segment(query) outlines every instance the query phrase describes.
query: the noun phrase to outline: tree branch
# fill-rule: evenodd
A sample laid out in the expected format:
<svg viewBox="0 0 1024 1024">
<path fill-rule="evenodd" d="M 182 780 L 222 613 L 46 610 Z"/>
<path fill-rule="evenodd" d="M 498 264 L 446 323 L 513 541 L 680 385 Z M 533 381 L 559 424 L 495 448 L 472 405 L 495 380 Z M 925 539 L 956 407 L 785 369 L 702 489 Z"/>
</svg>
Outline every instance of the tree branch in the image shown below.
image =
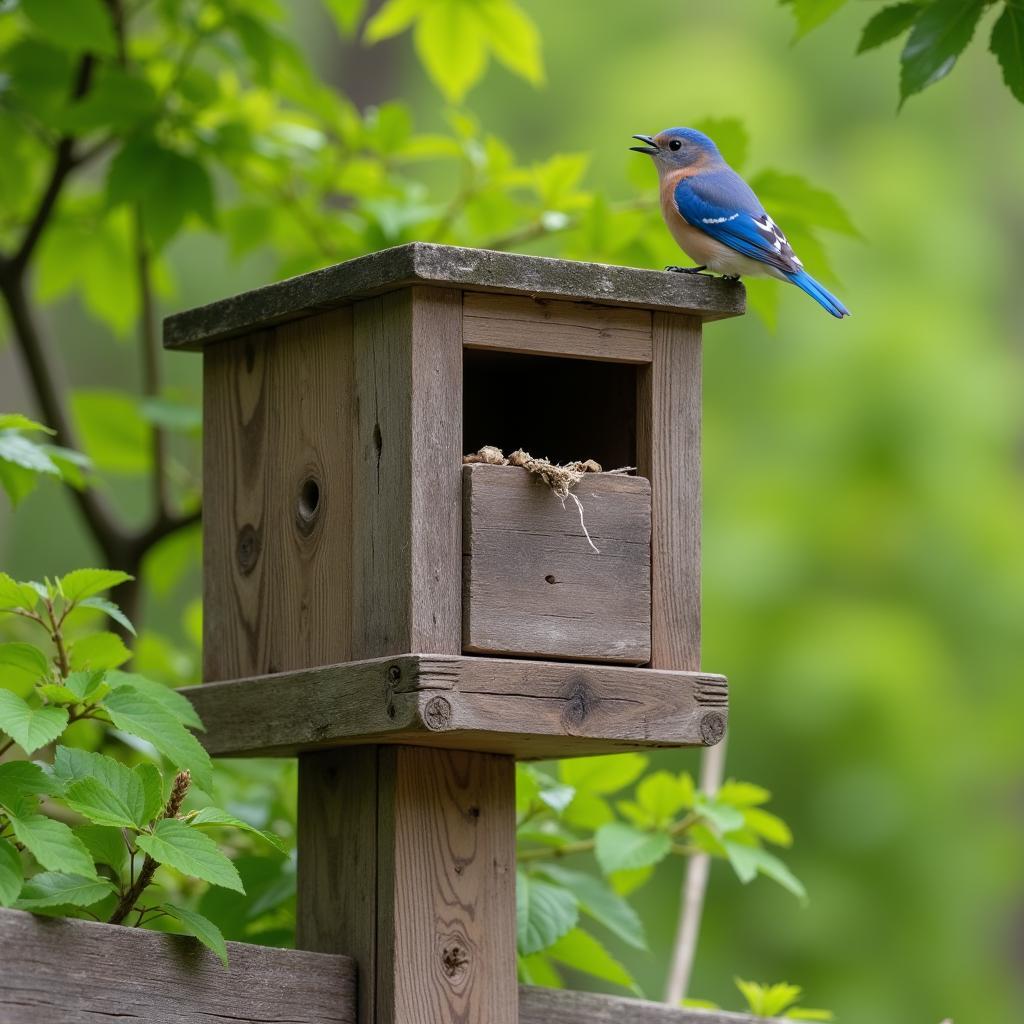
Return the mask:
<svg viewBox="0 0 1024 1024">
<path fill-rule="evenodd" d="M 683 883 L 680 916 L 672 956 L 669 976 L 663 1001 L 676 1007 L 686 997 L 696 952 L 704 903 L 710 872 L 711 856 L 704 852 L 697 852 L 690 857 Z M 716 745 L 703 750 L 701 759 L 700 790 L 707 795 L 712 797 L 721 786 L 723 780 L 726 744 L 724 739 Z"/>
<path fill-rule="evenodd" d="M 133 226 L 136 271 L 140 302 L 139 338 L 143 393 L 149 397 L 158 397 L 161 390 L 160 357 L 160 345 L 152 283 L 150 253 L 145 237 L 141 208 L 135 205 Z M 170 498 L 166 473 L 166 435 L 158 425 L 152 425 L 151 432 L 152 466 L 151 481 L 156 520 L 167 519 L 170 515 Z"/>
</svg>

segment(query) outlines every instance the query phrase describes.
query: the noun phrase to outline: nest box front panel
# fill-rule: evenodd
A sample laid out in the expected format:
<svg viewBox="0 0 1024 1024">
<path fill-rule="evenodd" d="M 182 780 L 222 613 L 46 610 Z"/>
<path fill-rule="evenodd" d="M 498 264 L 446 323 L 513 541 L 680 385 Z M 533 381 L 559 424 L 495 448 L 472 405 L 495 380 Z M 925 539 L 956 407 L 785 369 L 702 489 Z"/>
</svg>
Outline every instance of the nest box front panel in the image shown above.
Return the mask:
<svg viewBox="0 0 1024 1024">
<path fill-rule="evenodd" d="M 587 475 L 564 502 L 539 478 L 518 467 L 477 464 L 463 468 L 463 650 L 477 653 L 642 664 L 651 659 L 651 490 L 647 479 L 608 473 Z"/>
</svg>

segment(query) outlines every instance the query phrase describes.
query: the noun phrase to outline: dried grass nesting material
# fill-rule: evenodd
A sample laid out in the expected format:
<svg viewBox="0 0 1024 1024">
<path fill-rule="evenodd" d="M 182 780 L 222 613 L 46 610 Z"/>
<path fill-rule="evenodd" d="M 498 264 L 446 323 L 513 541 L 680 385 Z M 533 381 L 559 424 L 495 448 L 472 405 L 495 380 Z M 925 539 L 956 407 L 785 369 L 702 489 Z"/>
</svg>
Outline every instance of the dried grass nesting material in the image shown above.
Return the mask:
<svg viewBox="0 0 1024 1024">
<path fill-rule="evenodd" d="M 501 449 L 493 446 L 484 446 L 475 453 L 463 457 L 463 464 L 509 465 L 524 468 L 529 472 L 540 477 L 561 501 L 564 507 L 566 499 L 571 498 L 579 511 L 581 527 L 588 543 L 595 553 L 601 553 L 590 537 L 585 525 L 582 504 L 572 490 L 587 474 L 604 472 L 600 464 L 591 459 L 563 464 L 552 463 L 548 458 L 535 458 L 520 448 L 506 457 Z M 635 467 L 622 467 L 608 472 L 619 474 L 631 472 Z"/>
</svg>

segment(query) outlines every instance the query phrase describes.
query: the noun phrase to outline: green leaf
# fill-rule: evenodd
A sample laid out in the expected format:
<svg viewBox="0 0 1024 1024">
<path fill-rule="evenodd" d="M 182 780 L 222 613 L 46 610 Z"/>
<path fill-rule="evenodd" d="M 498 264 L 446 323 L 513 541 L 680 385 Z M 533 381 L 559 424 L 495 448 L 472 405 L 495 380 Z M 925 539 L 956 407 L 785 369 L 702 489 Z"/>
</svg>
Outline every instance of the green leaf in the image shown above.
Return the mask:
<svg viewBox="0 0 1024 1024">
<path fill-rule="evenodd" d="M 835 1019 L 834 1015 L 831 1011 L 824 1009 L 795 1007 L 787 1012 L 786 1017 L 791 1020 L 821 1022 L 830 1022 Z"/>
<path fill-rule="evenodd" d="M 620 939 L 636 949 L 647 950 L 647 945 L 643 925 L 638 914 L 624 899 L 606 886 L 602 881 L 587 873 L 568 869 L 556 864 L 545 864 L 537 869 L 548 879 L 572 891 L 576 896 L 582 911 L 615 934 Z"/>
<path fill-rule="evenodd" d="M 38 814 L 11 816 L 10 820 L 16 837 L 29 851 L 43 868 L 92 878 L 96 877 L 95 867 L 87 848 L 66 824 Z"/>
<path fill-rule="evenodd" d="M 488 51 L 486 29 L 473 5 L 459 0 L 434 0 L 419 13 L 414 33 L 415 48 L 425 69 L 449 102 L 460 103 L 468 91 L 481 77 L 486 67 Z"/>
<path fill-rule="evenodd" d="M 0 431 L 0 461 L 8 462 L 37 474 L 60 476 L 59 469 L 47 453 L 43 446 L 13 431 Z"/>
<path fill-rule="evenodd" d="M 139 413 L 136 401 L 129 396 L 118 392 L 94 390 L 77 390 L 72 393 L 71 401 L 73 413 L 81 435 L 84 449 L 97 469 L 124 475 L 141 475 L 149 471 L 151 464 L 151 429 Z"/>
<path fill-rule="evenodd" d="M 196 813 L 194 817 L 188 818 L 188 823 L 194 827 L 211 826 L 236 828 L 259 837 L 278 850 L 283 852 L 284 848 L 283 841 L 273 833 L 261 830 L 217 807 L 204 807 Z"/>
<path fill-rule="evenodd" d="M 651 825 L 656 827 L 667 825 L 682 809 L 689 807 L 694 799 L 692 783 L 688 785 L 678 776 L 666 771 L 659 771 L 644 777 L 636 787 L 636 802 L 648 815 Z"/>
<path fill-rule="evenodd" d="M 188 435 L 198 436 L 201 432 L 202 420 L 202 411 L 198 406 L 182 403 L 167 398 L 145 397 L 138 402 L 138 412 L 147 423 L 171 431 Z"/>
<path fill-rule="evenodd" d="M 779 846 L 790 847 L 793 842 L 793 836 L 789 827 L 781 818 L 760 808 L 747 808 L 743 813 L 746 826 L 757 835 L 766 841 Z"/>
<path fill-rule="evenodd" d="M 781 860 L 764 850 L 756 847 L 725 840 L 723 843 L 728 859 L 740 881 L 747 885 L 759 872 L 775 881 L 805 903 L 807 899 L 806 889 Z"/>
<path fill-rule="evenodd" d="M 542 881 L 519 871 L 517 875 L 516 899 L 517 903 L 517 944 L 520 955 L 526 956 L 546 949 L 577 925 L 579 913 L 578 903 L 574 894 L 565 888 Z"/>
<path fill-rule="evenodd" d="M 734 169 L 741 171 L 746 163 L 749 152 L 749 134 L 743 121 L 737 118 L 707 118 L 697 122 L 695 127 L 713 139 L 725 159 Z"/>
<path fill-rule="evenodd" d="M 144 694 L 161 705 L 175 717 L 180 723 L 193 729 L 203 730 L 202 722 L 190 701 L 174 689 L 140 674 L 116 670 L 107 674 L 107 679 L 112 689 L 129 688 Z"/>
<path fill-rule="evenodd" d="M 130 621 L 117 605 L 104 598 L 98 597 L 89 597 L 77 603 L 79 608 L 90 608 L 98 610 L 104 613 L 133 635 L 136 635 L 136 630 Z"/>
<path fill-rule="evenodd" d="M 105 680 L 104 670 L 72 671 L 61 683 L 49 683 L 40 687 L 41 694 L 51 702 L 58 703 L 79 704 L 101 699 L 110 689 Z"/>
<path fill-rule="evenodd" d="M 105 864 L 119 874 L 128 863 L 128 853 L 122 829 L 114 827 L 88 824 L 78 826 L 73 829 L 75 836 L 81 840 L 97 864 Z"/>
<path fill-rule="evenodd" d="M 132 580 L 132 576 L 122 571 L 103 569 L 77 569 L 60 578 L 59 583 L 61 591 L 68 602 L 78 602 L 104 592 L 122 583 Z"/>
<path fill-rule="evenodd" d="M 544 72 L 541 56 L 541 44 L 540 35 L 534 23 L 521 8 L 510 0 L 490 0 L 479 5 L 479 16 L 487 26 L 490 47 L 495 57 L 511 71 L 535 85 L 541 85 L 544 80 Z"/>
<path fill-rule="evenodd" d="M 648 764 L 648 759 L 642 755 L 633 753 L 586 758 L 576 758 L 564 760 L 559 763 L 559 773 L 562 781 L 580 791 L 585 791 L 605 795 L 612 794 L 633 783 L 645 770 Z"/>
<path fill-rule="evenodd" d="M 209 756 L 192 734 L 188 732 L 175 716 L 149 694 L 128 686 L 113 690 L 104 700 L 103 705 L 116 727 L 150 742 L 177 768 L 189 770 L 198 786 L 206 791 L 212 787 L 212 766 Z"/>
<path fill-rule="evenodd" d="M 756 784 L 728 779 L 717 791 L 715 798 L 718 802 L 742 809 L 757 806 L 768 802 L 771 798 L 770 791 Z"/>
<path fill-rule="evenodd" d="M 901 55 L 900 101 L 901 105 L 906 99 L 938 81 L 949 73 L 973 36 L 978 21 L 986 5 L 986 0 L 936 0 L 926 7 L 915 22 Z"/>
<path fill-rule="evenodd" d="M 38 601 L 39 595 L 33 587 L 26 583 L 20 583 L 5 573 L 0 572 L 0 609 L 14 608 L 16 607 L 28 610 L 34 610 Z"/>
<path fill-rule="evenodd" d="M 50 675 L 51 667 L 47 657 L 34 645 L 20 642 L 0 643 L 0 688 L 10 690 L 22 697 L 27 697 L 32 691 L 37 681 Z"/>
<path fill-rule="evenodd" d="M 563 815 L 564 821 L 571 827 L 589 830 L 594 830 L 614 820 L 615 816 L 607 800 L 596 794 L 585 790 L 576 792 Z M 569 792 L 573 792 L 571 787 L 565 787 Z"/>
<path fill-rule="evenodd" d="M 625 897 L 636 891 L 648 882 L 654 871 L 653 865 L 642 868 L 617 871 L 608 876 L 608 880 L 616 894 Z"/>
<path fill-rule="evenodd" d="M 882 8 L 867 22 L 863 30 L 856 53 L 863 53 L 878 47 L 904 33 L 913 23 L 921 12 L 922 8 L 918 2 L 901 2 Z"/>
<path fill-rule="evenodd" d="M 830 193 L 813 185 L 800 175 L 783 173 L 771 169 L 760 172 L 751 179 L 751 185 L 764 203 L 780 221 L 823 228 L 853 237 L 861 237 L 860 233 L 838 199 Z"/>
<path fill-rule="evenodd" d="M 783 0 L 791 5 L 797 21 L 797 38 L 801 37 L 830 18 L 845 4 L 847 0 Z"/>
<path fill-rule="evenodd" d="M 595 835 L 595 856 L 603 872 L 607 875 L 617 871 L 647 867 L 660 862 L 671 851 L 671 840 L 666 833 L 641 831 L 633 826 L 615 822 L 602 826 Z"/>
<path fill-rule="evenodd" d="M 135 844 L 159 863 L 173 868 L 187 875 L 240 892 L 244 892 L 241 880 L 233 863 L 217 846 L 213 840 L 198 830 L 175 818 L 158 820 L 152 834 L 139 835 Z"/>
<path fill-rule="evenodd" d="M 518 970 L 519 980 L 525 985 L 559 989 L 564 988 L 564 982 L 551 961 L 544 953 L 537 953 L 526 957 L 520 956 L 518 960 Z"/>
<path fill-rule="evenodd" d="M 132 770 L 138 777 L 142 785 L 144 797 L 142 818 L 144 823 L 151 821 L 159 815 L 165 806 L 163 791 L 163 778 L 158 768 L 154 765 L 147 763 L 142 763 L 135 766 Z"/>
<path fill-rule="evenodd" d="M 70 666 L 74 671 L 113 669 L 131 659 L 131 653 L 118 635 L 108 632 L 100 632 L 87 635 L 75 641 L 72 646 L 69 657 Z"/>
<path fill-rule="evenodd" d="M 60 791 L 59 785 L 36 764 L 28 761 L 19 760 L 0 763 L 0 805 L 7 808 L 17 815 L 34 814 L 38 806 L 38 797 L 44 795 L 52 795 Z"/>
<path fill-rule="evenodd" d="M 141 817 L 142 797 L 141 784 L 137 781 L 137 790 L 131 793 L 133 800 L 130 805 L 123 794 L 116 793 L 107 786 L 92 777 L 74 782 L 66 788 L 65 801 L 71 809 L 81 814 L 96 824 L 128 828 L 141 823 L 136 819 Z"/>
<path fill-rule="evenodd" d="M 184 927 L 187 933 L 195 937 L 204 945 L 215 953 L 221 961 L 224 967 L 228 967 L 227 947 L 222 933 L 212 921 L 193 910 L 169 904 L 162 904 L 160 908 Z"/>
<path fill-rule="evenodd" d="M 396 36 L 410 27 L 430 0 L 387 0 L 368 22 L 364 34 L 364 42 L 371 44 Z"/>
<path fill-rule="evenodd" d="M 0 906 L 8 907 L 12 905 L 19 896 L 23 882 L 23 871 L 21 858 L 16 848 L 5 839 L 0 838 Z"/>
<path fill-rule="evenodd" d="M 91 878 L 58 872 L 48 871 L 36 874 L 24 884 L 15 909 L 30 911 L 62 906 L 88 907 L 116 891 L 115 886 L 106 878 Z"/>
<path fill-rule="evenodd" d="M 366 0 L 324 0 L 324 5 L 332 17 L 340 32 L 344 36 L 349 36 L 354 32 L 364 11 Z"/>
<path fill-rule="evenodd" d="M 59 746 L 55 752 L 54 775 L 66 785 L 66 801 L 72 808 L 88 817 L 97 824 L 125 827 L 142 826 L 148 823 L 146 791 L 142 778 L 137 771 L 105 755 L 76 748 Z"/>
<path fill-rule="evenodd" d="M 215 204 L 212 182 L 204 165 L 196 158 L 165 147 L 149 136 L 139 135 L 128 140 L 111 162 L 107 180 L 107 202 L 112 207 L 125 203 L 138 203 L 146 233 L 155 248 L 160 249 L 178 232 L 189 215 L 196 215 L 212 227 L 215 222 Z"/>
<path fill-rule="evenodd" d="M 595 937 L 576 927 L 561 938 L 546 950 L 549 956 L 571 968 L 584 972 L 601 979 L 624 987 L 640 995 L 636 983 L 626 968 L 613 957 Z"/>
<path fill-rule="evenodd" d="M 989 47 L 1001 66 L 1005 83 L 1017 100 L 1024 103 L 1024 7 L 1016 2 L 1008 2 L 993 28 Z"/>
<path fill-rule="evenodd" d="M 56 431 L 21 414 L 15 413 L 0 414 L 0 430 L 38 431 L 53 435 Z"/>
<path fill-rule="evenodd" d="M 0 729 L 5 732 L 29 755 L 52 741 L 63 732 L 68 722 L 68 712 L 63 708 L 46 707 L 34 708 L 12 691 L 0 689 Z"/>
<path fill-rule="evenodd" d="M 75 52 L 90 52 L 112 57 L 117 51 L 112 23 L 108 12 L 101 0 L 22 0 L 22 9 L 33 25 L 40 37 L 64 49 Z"/>
<path fill-rule="evenodd" d="M 744 824 L 744 817 L 743 812 L 736 808 L 709 797 L 701 793 L 695 798 L 695 809 L 701 816 L 713 825 L 721 833 L 727 833 L 742 828 Z"/>
</svg>

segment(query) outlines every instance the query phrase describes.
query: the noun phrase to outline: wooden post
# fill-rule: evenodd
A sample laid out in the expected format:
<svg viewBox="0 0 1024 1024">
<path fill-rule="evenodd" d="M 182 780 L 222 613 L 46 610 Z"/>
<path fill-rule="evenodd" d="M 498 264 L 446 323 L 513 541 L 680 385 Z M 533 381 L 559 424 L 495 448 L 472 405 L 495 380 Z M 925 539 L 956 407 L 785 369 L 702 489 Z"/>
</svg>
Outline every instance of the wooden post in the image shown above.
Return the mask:
<svg viewBox="0 0 1024 1024">
<path fill-rule="evenodd" d="M 413 243 L 172 317 L 164 327 L 167 347 L 205 350 L 205 680 L 193 699 L 210 726 L 204 741 L 215 754 L 299 754 L 298 945 L 305 950 L 349 954 L 358 962 L 358 1024 L 516 1024 L 514 759 L 717 742 L 725 728 L 726 681 L 699 673 L 699 370 L 701 322 L 743 312 L 743 289 L 723 281 Z M 558 635 L 548 650 L 560 663 L 464 655 L 463 526 L 462 459 L 466 438 L 482 434 L 492 443 L 595 447 L 572 456 L 636 462 L 650 481 L 650 513 L 597 515 L 594 523 L 624 523 L 633 551 L 651 534 L 650 668 L 583 664 L 593 653 L 594 622 Z M 646 658 L 646 600 L 612 616 L 629 616 L 633 642 L 622 662 Z M 528 382 L 539 376 L 563 400 L 540 408 L 530 395 L 509 402 L 507 381 Z M 510 644 L 494 623 L 483 650 L 537 653 L 522 635 Z M 645 483 L 598 489 L 603 501 L 648 500 Z M 632 567 L 643 594 L 647 567 Z"/>
</svg>

